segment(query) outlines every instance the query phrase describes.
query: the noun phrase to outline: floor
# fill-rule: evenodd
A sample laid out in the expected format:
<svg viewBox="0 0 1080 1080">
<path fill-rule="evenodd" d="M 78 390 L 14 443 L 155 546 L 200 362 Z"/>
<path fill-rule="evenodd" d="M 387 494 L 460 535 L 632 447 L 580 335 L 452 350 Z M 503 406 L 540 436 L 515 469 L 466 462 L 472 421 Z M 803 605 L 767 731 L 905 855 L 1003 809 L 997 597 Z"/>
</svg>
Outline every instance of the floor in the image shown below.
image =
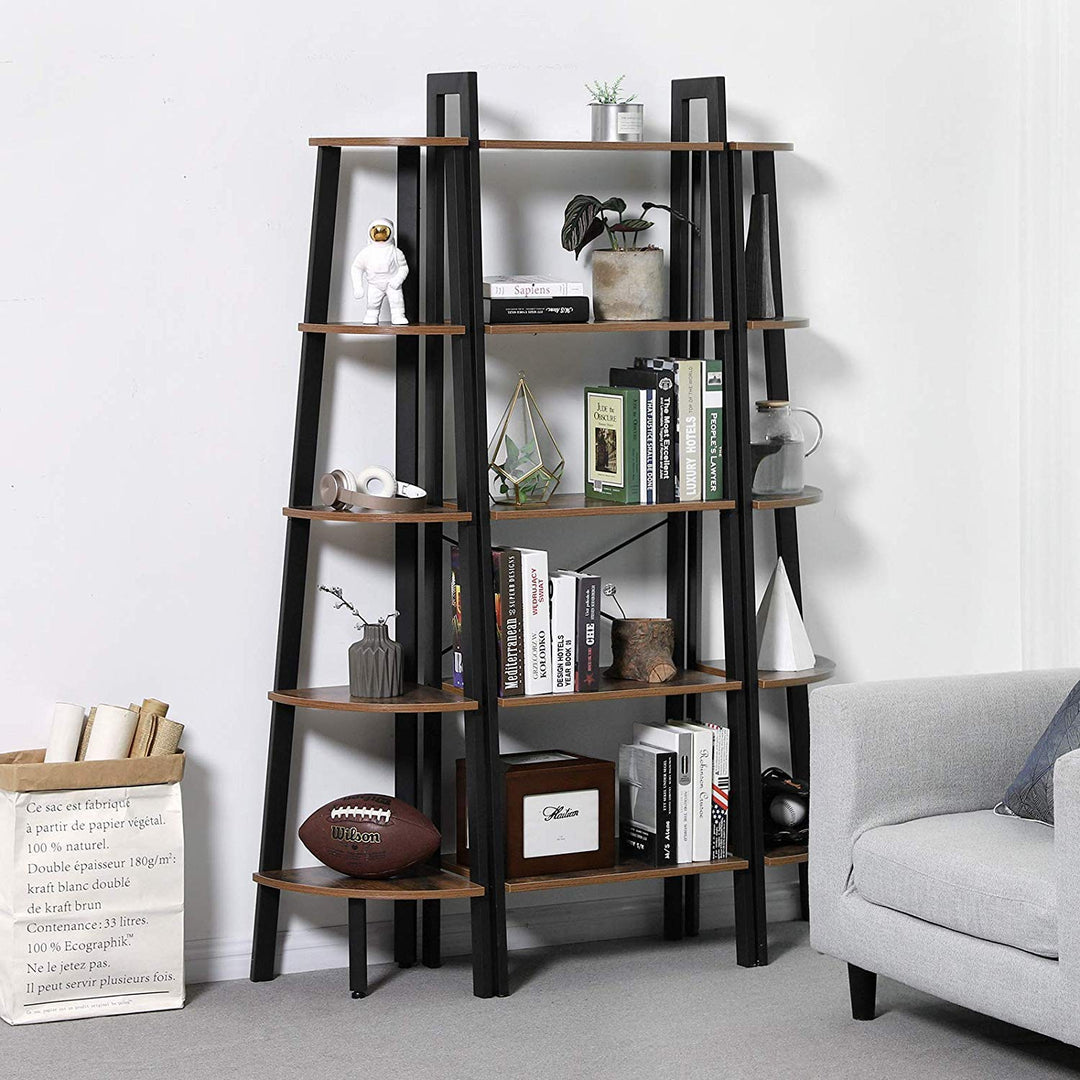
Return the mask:
<svg viewBox="0 0 1080 1080">
<path fill-rule="evenodd" d="M 7 1080 L 246 1080 L 429 1077 L 449 1080 L 611 1078 L 620 1080 L 715 1077 L 892 1080 L 953 1078 L 1027 1080 L 1080 1076 L 1080 1051 L 881 980 L 878 1019 L 868 1024 L 850 1020 L 844 965 L 811 951 L 803 923 L 771 927 L 772 965 L 755 971 L 735 968 L 729 931 L 675 944 L 647 940 L 512 953 L 513 997 L 483 1001 L 471 998 L 471 974 L 465 958 L 455 958 L 437 971 L 383 967 L 372 971 L 372 996 L 351 1000 L 344 970 L 292 975 L 259 986 L 243 981 L 193 986 L 183 1011 L 0 1029 L 0 1076 Z"/>
</svg>

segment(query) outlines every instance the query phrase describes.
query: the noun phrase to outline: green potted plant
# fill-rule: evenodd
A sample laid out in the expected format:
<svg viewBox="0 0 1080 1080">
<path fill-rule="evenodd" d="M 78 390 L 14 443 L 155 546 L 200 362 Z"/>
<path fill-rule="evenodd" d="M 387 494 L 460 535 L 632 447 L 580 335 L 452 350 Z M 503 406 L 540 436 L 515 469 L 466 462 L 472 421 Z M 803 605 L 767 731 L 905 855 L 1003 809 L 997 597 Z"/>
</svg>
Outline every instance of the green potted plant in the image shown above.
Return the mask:
<svg viewBox="0 0 1080 1080">
<path fill-rule="evenodd" d="M 593 141 L 641 141 L 643 136 L 643 104 L 634 102 L 635 94 L 625 95 L 620 88 L 625 75 L 621 75 L 610 84 L 598 80 L 591 84 L 585 84 L 590 95 L 591 137 Z"/>
<path fill-rule="evenodd" d="M 561 239 L 563 248 L 574 252 L 576 259 L 589 243 L 603 235 L 607 236 L 611 248 L 593 250 L 593 306 L 596 319 L 629 321 L 662 319 L 664 315 L 664 254 L 662 249 L 653 245 L 639 246 L 639 236 L 655 224 L 645 216 L 653 209 L 665 210 L 676 219 L 697 228 L 689 218 L 667 205 L 643 201 L 641 216 L 626 218 L 626 201 L 616 196 L 603 201 L 592 195 L 578 194 L 571 199 L 565 208 Z M 618 222 L 608 222 L 608 213 L 618 215 Z"/>
</svg>

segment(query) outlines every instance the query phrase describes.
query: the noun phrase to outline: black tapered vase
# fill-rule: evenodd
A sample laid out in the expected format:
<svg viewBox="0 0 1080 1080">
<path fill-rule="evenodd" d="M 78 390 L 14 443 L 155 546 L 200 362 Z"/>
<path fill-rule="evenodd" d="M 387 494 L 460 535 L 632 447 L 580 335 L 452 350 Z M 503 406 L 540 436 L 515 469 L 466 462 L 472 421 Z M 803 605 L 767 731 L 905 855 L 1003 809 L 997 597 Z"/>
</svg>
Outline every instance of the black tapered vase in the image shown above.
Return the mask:
<svg viewBox="0 0 1080 1080">
<path fill-rule="evenodd" d="M 387 626 L 383 623 L 365 624 L 363 638 L 349 646 L 349 682 L 350 696 L 358 698 L 383 698 L 400 696 L 403 690 L 403 646 L 389 637 Z"/>
<path fill-rule="evenodd" d="M 745 251 L 745 260 L 747 303 L 747 317 L 753 319 L 771 319 L 777 315 L 773 284 L 771 249 L 771 197 L 766 194 L 754 194 L 751 198 L 750 218 Z"/>
</svg>

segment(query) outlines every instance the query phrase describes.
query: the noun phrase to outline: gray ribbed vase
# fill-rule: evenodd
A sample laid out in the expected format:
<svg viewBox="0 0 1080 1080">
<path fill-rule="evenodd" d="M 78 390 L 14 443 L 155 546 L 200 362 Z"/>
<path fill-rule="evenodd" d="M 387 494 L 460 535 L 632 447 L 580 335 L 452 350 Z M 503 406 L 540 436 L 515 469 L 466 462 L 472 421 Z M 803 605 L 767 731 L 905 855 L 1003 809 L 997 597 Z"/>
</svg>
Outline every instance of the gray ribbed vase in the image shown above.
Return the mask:
<svg viewBox="0 0 1080 1080">
<path fill-rule="evenodd" d="M 402 692 L 403 646 L 389 637 L 387 624 L 382 623 L 364 624 L 364 637 L 349 647 L 349 680 L 350 696 L 361 698 L 383 698 L 400 696 Z"/>
</svg>

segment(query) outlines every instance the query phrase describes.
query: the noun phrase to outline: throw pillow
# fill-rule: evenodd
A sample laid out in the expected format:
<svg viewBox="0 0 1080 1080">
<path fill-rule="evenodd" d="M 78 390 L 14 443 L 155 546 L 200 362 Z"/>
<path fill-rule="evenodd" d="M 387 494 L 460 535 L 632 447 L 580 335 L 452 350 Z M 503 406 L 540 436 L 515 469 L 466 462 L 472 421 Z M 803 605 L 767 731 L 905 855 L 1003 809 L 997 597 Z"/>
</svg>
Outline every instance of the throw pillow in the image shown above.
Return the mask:
<svg viewBox="0 0 1080 1080">
<path fill-rule="evenodd" d="M 1024 765 L 1004 796 L 1004 807 L 1015 816 L 1039 820 L 1050 825 L 1054 825 L 1053 781 L 1054 766 L 1058 757 L 1080 747 L 1080 682 L 1070 692 L 1031 752 Z"/>
</svg>

